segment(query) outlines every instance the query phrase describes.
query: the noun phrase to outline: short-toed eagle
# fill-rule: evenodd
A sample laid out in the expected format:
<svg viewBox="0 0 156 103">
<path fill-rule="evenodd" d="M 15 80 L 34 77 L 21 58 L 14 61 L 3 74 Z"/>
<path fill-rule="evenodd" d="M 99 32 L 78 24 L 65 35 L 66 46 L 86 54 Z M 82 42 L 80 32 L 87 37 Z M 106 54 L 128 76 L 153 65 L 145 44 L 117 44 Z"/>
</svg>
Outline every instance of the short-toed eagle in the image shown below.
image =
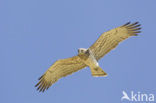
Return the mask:
<svg viewBox="0 0 156 103">
<path fill-rule="evenodd" d="M 86 67 L 89 67 L 91 71 L 92 76 L 96 77 L 107 76 L 107 73 L 103 71 L 100 67 L 98 63 L 98 60 L 101 58 L 106 54 L 113 49 L 122 41 L 128 38 L 128 37 L 135 36 L 138 34 L 136 33 L 140 33 L 140 24 L 137 22 L 131 24 L 130 22 L 127 23 L 121 26 L 111 30 L 103 33 L 96 41 L 92 46 L 87 49 L 83 48 L 78 49 L 78 55 L 70 58 L 65 59 L 61 59 L 55 62 L 39 79 L 39 81 L 35 86 L 38 88 L 36 89 L 43 92 L 47 89 L 58 80 L 61 78 L 73 73 Z"/>
</svg>

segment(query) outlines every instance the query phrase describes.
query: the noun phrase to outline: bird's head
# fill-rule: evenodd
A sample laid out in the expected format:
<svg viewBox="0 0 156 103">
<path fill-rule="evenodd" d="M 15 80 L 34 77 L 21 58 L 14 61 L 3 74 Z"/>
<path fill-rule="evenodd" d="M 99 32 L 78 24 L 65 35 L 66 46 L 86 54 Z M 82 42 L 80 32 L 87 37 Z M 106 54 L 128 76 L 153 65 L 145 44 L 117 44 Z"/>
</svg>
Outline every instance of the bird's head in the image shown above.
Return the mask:
<svg viewBox="0 0 156 103">
<path fill-rule="evenodd" d="M 84 48 L 79 48 L 78 50 L 78 54 L 86 54 L 84 53 L 88 50 Z"/>
</svg>

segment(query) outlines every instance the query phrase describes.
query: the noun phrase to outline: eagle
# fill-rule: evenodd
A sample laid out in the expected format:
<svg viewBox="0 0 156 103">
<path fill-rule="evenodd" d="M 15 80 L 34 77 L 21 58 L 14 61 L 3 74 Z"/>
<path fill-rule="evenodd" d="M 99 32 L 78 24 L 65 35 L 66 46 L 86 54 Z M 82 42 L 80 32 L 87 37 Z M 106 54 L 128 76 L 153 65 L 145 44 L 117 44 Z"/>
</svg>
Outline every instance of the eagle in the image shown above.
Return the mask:
<svg viewBox="0 0 156 103">
<path fill-rule="evenodd" d="M 86 67 L 89 67 L 92 75 L 94 77 L 103 77 L 107 76 L 107 74 L 99 65 L 98 61 L 105 55 L 113 49 L 121 42 L 126 39 L 132 36 L 137 36 L 140 31 L 141 33 L 140 28 L 141 30 L 139 22 L 132 23 L 128 22 L 128 23 L 103 33 L 95 42 L 95 43 L 88 48 L 87 49 L 83 48 L 79 48 L 78 50 L 78 54 L 77 55 L 70 58 L 62 59 L 58 60 L 51 66 L 49 68 L 39 79 L 39 81 L 35 86 L 40 92 L 44 92 L 46 90 L 53 84 L 61 78 L 71 74 Z"/>
</svg>

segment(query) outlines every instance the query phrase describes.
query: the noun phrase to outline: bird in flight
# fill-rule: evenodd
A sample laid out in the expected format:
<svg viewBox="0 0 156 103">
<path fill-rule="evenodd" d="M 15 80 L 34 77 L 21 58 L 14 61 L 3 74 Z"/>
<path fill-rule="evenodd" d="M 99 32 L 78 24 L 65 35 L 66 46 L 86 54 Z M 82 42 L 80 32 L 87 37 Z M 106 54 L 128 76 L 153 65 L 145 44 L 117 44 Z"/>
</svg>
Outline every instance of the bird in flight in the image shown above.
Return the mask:
<svg viewBox="0 0 156 103">
<path fill-rule="evenodd" d="M 61 78 L 71 74 L 86 67 L 89 67 L 91 71 L 92 76 L 95 77 L 103 77 L 107 76 L 107 73 L 103 71 L 103 70 L 99 65 L 98 60 L 100 59 L 106 54 L 116 47 L 119 43 L 128 38 L 132 36 L 138 36 L 136 35 L 142 31 L 138 31 L 141 29 L 140 26 L 139 22 L 132 23 L 128 22 L 128 23 L 103 33 L 96 41 L 95 43 L 88 48 L 87 49 L 83 48 L 79 48 L 78 51 L 78 55 L 70 58 L 57 60 L 39 79 L 39 82 L 34 86 L 38 88 L 36 89 L 43 92 L 46 90 L 53 84 Z"/>
</svg>

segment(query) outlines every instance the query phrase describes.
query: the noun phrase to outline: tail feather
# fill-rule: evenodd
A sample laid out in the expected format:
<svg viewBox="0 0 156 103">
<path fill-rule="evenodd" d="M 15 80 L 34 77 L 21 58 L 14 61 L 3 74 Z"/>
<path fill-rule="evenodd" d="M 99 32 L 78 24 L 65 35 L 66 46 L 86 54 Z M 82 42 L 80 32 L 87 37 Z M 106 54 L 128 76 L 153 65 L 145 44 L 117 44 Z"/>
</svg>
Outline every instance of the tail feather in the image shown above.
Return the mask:
<svg viewBox="0 0 156 103">
<path fill-rule="evenodd" d="M 107 76 L 107 73 L 103 71 L 103 69 L 99 67 L 95 67 L 97 68 L 91 68 L 91 72 L 93 77 L 103 77 Z"/>
</svg>

